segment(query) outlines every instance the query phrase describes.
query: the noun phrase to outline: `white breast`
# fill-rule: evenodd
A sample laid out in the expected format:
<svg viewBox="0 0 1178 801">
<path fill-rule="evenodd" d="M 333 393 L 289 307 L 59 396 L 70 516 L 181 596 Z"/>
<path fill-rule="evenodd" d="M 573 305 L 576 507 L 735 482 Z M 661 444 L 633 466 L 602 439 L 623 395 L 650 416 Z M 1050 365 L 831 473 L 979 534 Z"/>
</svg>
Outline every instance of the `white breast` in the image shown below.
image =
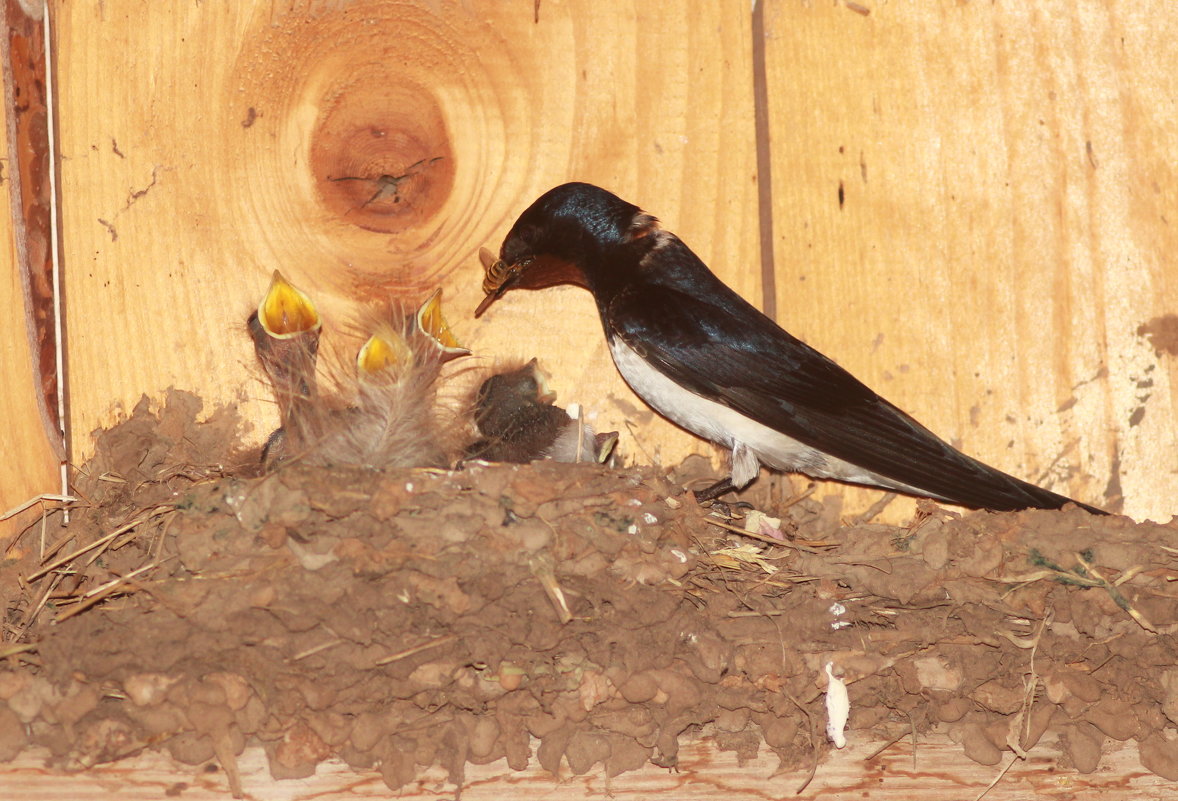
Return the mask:
<svg viewBox="0 0 1178 801">
<path fill-rule="evenodd" d="M 750 482 L 758 472 L 756 462 L 779 470 L 801 472 L 814 477 L 835 479 L 911 492 L 915 489 L 828 455 L 751 419 L 727 406 L 684 389 L 648 363 L 618 338 L 610 341 L 611 354 L 619 371 L 630 387 L 654 409 L 680 426 L 704 438 L 733 450 L 735 454 L 747 448 L 757 459 L 733 458 L 733 483 L 739 488 Z"/>
</svg>

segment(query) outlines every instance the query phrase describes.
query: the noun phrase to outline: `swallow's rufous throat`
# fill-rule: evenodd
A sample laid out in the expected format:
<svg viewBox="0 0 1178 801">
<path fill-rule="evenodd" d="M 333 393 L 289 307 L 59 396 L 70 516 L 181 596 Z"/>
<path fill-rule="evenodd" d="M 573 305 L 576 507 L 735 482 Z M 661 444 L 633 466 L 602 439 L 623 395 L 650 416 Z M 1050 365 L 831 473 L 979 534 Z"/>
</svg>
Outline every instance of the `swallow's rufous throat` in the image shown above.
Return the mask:
<svg viewBox="0 0 1178 801">
<path fill-rule="evenodd" d="M 762 466 L 924 496 L 965 506 L 1001 510 L 1061 507 L 1072 500 L 1001 472 L 959 452 L 824 355 L 788 333 L 721 282 L 677 236 L 661 228 L 655 218 L 604 189 L 584 183 L 567 183 L 548 191 L 523 212 L 502 243 L 499 260 L 489 265 L 477 317 L 508 290 L 574 284 L 592 292 L 615 364 L 630 387 L 658 412 L 691 432 L 731 450 L 731 475 L 696 496 L 707 501 L 750 483 Z M 1101 510 L 1078 503 L 1093 514 Z"/>
</svg>

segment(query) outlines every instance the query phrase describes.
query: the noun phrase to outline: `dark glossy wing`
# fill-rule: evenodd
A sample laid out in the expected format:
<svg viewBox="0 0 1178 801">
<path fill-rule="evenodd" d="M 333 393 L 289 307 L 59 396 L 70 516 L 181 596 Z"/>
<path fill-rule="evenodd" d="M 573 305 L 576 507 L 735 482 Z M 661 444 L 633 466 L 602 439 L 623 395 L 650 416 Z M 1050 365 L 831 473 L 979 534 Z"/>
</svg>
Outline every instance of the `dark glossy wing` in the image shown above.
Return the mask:
<svg viewBox="0 0 1178 801">
<path fill-rule="evenodd" d="M 622 289 L 602 312 L 608 335 L 618 337 L 681 386 L 731 408 L 816 449 L 889 478 L 924 490 L 932 497 L 968 506 L 996 509 L 1057 508 L 1071 500 L 1015 478 L 960 453 L 826 357 L 780 328 L 709 273 L 692 270 L 662 270 Z M 677 243 L 684 253 L 660 254 L 660 267 L 666 257 L 689 258 L 705 268 L 687 248 Z"/>
</svg>

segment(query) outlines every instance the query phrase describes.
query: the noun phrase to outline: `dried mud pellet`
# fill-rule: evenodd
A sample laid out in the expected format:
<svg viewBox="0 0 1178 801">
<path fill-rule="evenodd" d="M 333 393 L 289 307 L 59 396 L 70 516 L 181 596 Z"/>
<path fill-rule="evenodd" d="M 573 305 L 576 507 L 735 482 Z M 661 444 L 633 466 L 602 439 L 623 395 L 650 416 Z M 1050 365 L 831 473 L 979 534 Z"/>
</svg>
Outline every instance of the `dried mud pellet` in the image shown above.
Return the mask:
<svg viewBox="0 0 1178 801">
<path fill-rule="evenodd" d="M 186 717 L 174 706 L 170 704 L 157 705 L 142 707 L 128 706 L 124 708 L 126 714 L 151 737 L 175 734 L 190 727 Z"/>
<path fill-rule="evenodd" d="M 335 689 L 324 682 L 307 679 L 301 679 L 297 685 L 299 691 L 309 708 L 316 711 L 320 711 L 326 709 L 334 703 L 338 695 Z"/>
<path fill-rule="evenodd" d="M 565 755 L 571 772 L 575 775 L 582 775 L 588 772 L 596 763 L 604 763 L 610 755 L 611 751 L 609 739 L 604 734 L 592 732 L 578 731 L 570 739 L 565 751 Z"/>
<path fill-rule="evenodd" d="M 498 671 L 498 684 L 505 691 L 509 692 L 518 689 L 524 681 L 525 669 L 516 666 L 509 662 L 501 662 Z"/>
<path fill-rule="evenodd" d="M 323 741 L 334 749 L 342 746 L 349 738 L 353 724 L 352 719 L 338 712 L 328 710 L 312 714 L 307 717 L 307 723 Z"/>
<path fill-rule="evenodd" d="M 60 693 L 56 691 L 48 681 L 42 677 L 38 676 L 33 678 L 17 691 L 8 700 L 8 706 L 18 717 L 22 722 L 27 724 L 33 722 L 41 713 L 47 702 L 54 703 L 60 699 Z"/>
<path fill-rule="evenodd" d="M 941 520 L 930 519 L 921 529 L 922 540 L 921 547 L 921 554 L 926 565 L 933 570 L 940 570 L 948 563 L 950 556 L 951 536 L 948 531 L 943 530 Z"/>
<path fill-rule="evenodd" d="M 521 717 L 517 715 L 503 714 L 500 709 L 499 715 L 500 727 L 503 751 L 508 765 L 512 770 L 521 771 L 526 770 L 531 755 L 530 740 Z"/>
<path fill-rule="evenodd" d="M 1086 774 L 1094 772 L 1099 766 L 1103 741 L 1103 735 L 1092 725 L 1082 723 L 1066 727 L 1061 735 L 1060 741 L 1064 751 L 1068 756 L 1076 770 Z"/>
<path fill-rule="evenodd" d="M 1140 740 L 1149 736 L 1154 732 L 1159 731 L 1167 727 L 1168 720 L 1161 708 L 1157 704 L 1153 698 L 1132 704 L 1133 712 L 1137 719 L 1139 727 L 1135 737 Z"/>
<path fill-rule="evenodd" d="M 305 778 L 314 774 L 316 765 L 330 755 L 330 748 L 304 721 L 299 720 L 285 732 L 282 740 L 266 751 L 271 754 L 270 769 L 273 778 Z"/>
<path fill-rule="evenodd" d="M 1020 745 L 1025 750 L 1030 750 L 1036 746 L 1057 713 L 1057 709 L 1053 704 L 1039 702 L 1033 706 L 1029 715 L 1029 725 L 1025 724 L 1020 725 L 1019 729 Z"/>
<path fill-rule="evenodd" d="M 7 701 L 28 684 L 32 677 L 31 675 L 25 672 L 0 670 L 0 700 Z"/>
<path fill-rule="evenodd" d="M 780 717 L 771 713 L 753 714 L 753 718 L 760 727 L 763 739 L 770 748 L 779 749 L 789 747 L 793 742 L 799 729 L 799 722 L 796 716 Z"/>
<path fill-rule="evenodd" d="M 212 706 L 220 706 L 225 705 L 227 700 L 224 688 L 216 682 L 203 680 L 191 683 L 188 696 L 191 702 L 206 704 Z"/>
<path fill-rule="evenodd" d="M 208 674 L 203 677 L 203 681 L 219 686 L 224 694 L 225 703 L 234 711 L 242 709 L 253 694 L 252 688 L 246 680 L 238 674 L 223 671 Z"/>
<path fill-rule="evenodd" d="M 1178 740 L 1171 740 L 1159 733 L 1151 736 L 1141 742 L 1139 748 L 1139 758 L 1143 767 L 1155 774 L 1170 781 L 1178 781 Z"/>
<path fill-rule="evenodd" d="M 950 692 L 954 692 L 962 685 L 963 675 L 960 669 L 952 665 L 943 657 L 935 655 L 931 655 L 913 660 L 917 680 L 921 687 L 927 690 L 936 690 Z"/>
<path fill-rule="evenodd" d="M 377 759 L 375 754 L 369 751 L 362 751 L 349 744 L 345 744 L 338 752 L 338 757 L 354 770 L 370 770 L 376 765 Z"/>
<path fill-rule="evenodd" d="M 236 728 L 234 714 L 225 704 L 214 705 L 194 702 L 185 710 L 185 714 L 195 730 L 199 733 L 214 735 L 226 732 L 231 728 Z"/>
<path fill-rule="evenodd" d="M 539 712 L 525 717 L 525 725 L 532 736 L 541 739 L 565 725 L 567 717 L 558 710 L 554 710 L 554 714 Z"/>
<path fill-rule="evenodd" d="M 0 763 L 8 762 L 14 759 L 24 749 L 28 742 L 25 727 L 16 714 L 5 705 L 0 707 Z"/>
<path fill-rule="evenodd" d="M 1087 703 L 1093 703 L 1101 699 L 1106 691 L 1101 682 L 1090 675 L 1080 671 L 1068 668 L 1061 668 L 1048 676 L 1044 682 L 1047 689 L 1048 698 L 1055 703 L 1061 703 L 1071 695 Z"/>
<path fill-rule="evenodd" d="M 416 776 L 416 768 L 412 752 L 403 751 L 395 747 L 389 749 L 382 755 L 380 769 L 382 779 L 391 791 L 397 791 L 412 781 Z"/>
<path fill-rule="evenodd" d="M 1001 759 L 1001 751 L 991 740 L 983 726 L 978 723 L 966 723 L 960 729 L 961 744 L 965 755 L 974 761 L 984 765 L 997 765 Z"/>
<path fill-rule="evenodd" d="M 571 728 L 566 726 L 552 731 L 542 738 L 536 752 L 537 761 L 543 769 L 555 775 L 559 772 L 560 763 L 573 732 Z"/>
<path fill-rule="evenodd" d="M 721 709 L 717 714 L 713 724 L 718 730 L 728 732 L 738 732 L 742 731 L 747 727 L 750 717 L 750 710 L 746 709 L 731 710 Z"/>
<path fill-rule="evenodd" d="M 251 696 L 243 707 L 236 712 L 236 724 L 246 735 L 252 735 L 259 731 L 267 719 L 269 714 L 264 703 L 256 696 Z"/>
<path fill-rule="evenodd" d="M 180 763 L 190 765 L 200 765 L 214 758 L 214 749 L 211 739 L 207 736 L 191 731 L 186 731 L 168 739 L 166 745 L 169 754 Z"/>
<path fill-rule="evenodd" d="M 482 759 L 487 757 L 494 752 L 500 735 L 499 723 L 493 716 L 485 715 L 476 716 L 464 715 L 461 719 L 467 730 L 467 740 L 471 756 Z"/>
<path fill-rule="evenodd" d="M 1130 739 L 1138 732 L 1139 723 L 1130 704 L 1121 700 L 1108 698 L 1098 702 L 1084 714 L 1084 718 L 1106 735 L 1116 740 L 1123 741 Z"/>
<path fill-rule="evenodd" d="M 613 778 L 625 772 L 641 768 L 651 756 L 654 748 L 642 745 L 634 740 L 624 736 L 614 735 L 609 737 L 610 747 L 610 753 L 605 762 L 606 774 L 607 778 Z"/>
<path fill-rule="evenodd" d="M 969 697 L 985 708 L 1003 715 L 1012 714 L 1022 708 L 1025 698 L 1025 692 L 1022 688 L 1008 685 L 1001 679 L 993 679 L 980 685 L 971 692 Z"/>
<path fill-rule="evenodd" d="M 619 691 L 623 698 L 631 703 L 645 703 L 653 699 L 659 689 L 659 685 L 655 676 L 648 672 L 642 672 L 633 675 L 619 687 Z"/>
<path fill-rule="evenodd" d="M 349 737 L 354 747 L 362 751 L 369 751 L 376 746 L 380 739 L 386 735 L 386 716 L 372 712 L 362 712 L 354 721 Z"/>
<path fill-rule="evenodd" d="M 1162 704 L 1162 711 L 1171 723 L 1178 724 L 1178 668 L 1170 668 L 1163 671 L 1159 678 L 1164 697 Z M 3 697 L 1 692 L 0 697 Z"/>
<path fill-rule="evenodd" d="M 934 714 L 941 722 L 952 723 L 958 721 L 974 708 L 974 704 L 970 699 L 961 697 L 954 697 L 933 705 Z"/>
<path fill-rule="evenodd" d="M 638 705 L 628 705 L 621 709 L 613 710 L 597 710 L 590 717 L 590 721 L 599 728 L 634 738 L 644 738 L 657 731 L 657 725 L 649 708 Z"/>
<path fill-rule="evenodd" d="M 97 691 L 93 687 L 76 684 L 70 688 L 73 692 L 54 705 L 54 713 L 58 721 L 64 725 L 71 726 L 97 707 L 100 697 Z"/>
<path fill-rule="evenodd" d="M 246 598 L 250 606 L 258 608 L 265 608 L 270 606 L 277 598 L 277 589 L 273 584 L 267 583 L 262 583 L 251 588 L 248 592 Z"/>
</svg>

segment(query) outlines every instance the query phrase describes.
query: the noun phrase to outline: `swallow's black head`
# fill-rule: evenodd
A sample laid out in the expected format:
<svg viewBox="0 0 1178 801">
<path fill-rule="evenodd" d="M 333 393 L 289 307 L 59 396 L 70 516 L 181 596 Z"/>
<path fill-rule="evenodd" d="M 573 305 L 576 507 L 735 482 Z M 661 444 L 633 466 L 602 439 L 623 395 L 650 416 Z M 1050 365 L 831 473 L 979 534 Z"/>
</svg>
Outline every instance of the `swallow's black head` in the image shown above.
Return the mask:
<svg viewBox="0 0 1178 801">
<path fill-rule="evenodd" d="M 520 215 L 505 239 L 500 250 L 500 259 L 489 267 L 484 287 L 488 293 L 476 312 L 477 317 L 496 299 L 512 288 L 540 289 L 560 284 L 574 284 L 597 291 L 605 277 L 605 257 L 611 251 L 649 233 L 657 228 L 657 222 L 634 205 L 599 187 L 585 183 L 574 182 L 561 185 L 545 193 Z"/>
</svg>

